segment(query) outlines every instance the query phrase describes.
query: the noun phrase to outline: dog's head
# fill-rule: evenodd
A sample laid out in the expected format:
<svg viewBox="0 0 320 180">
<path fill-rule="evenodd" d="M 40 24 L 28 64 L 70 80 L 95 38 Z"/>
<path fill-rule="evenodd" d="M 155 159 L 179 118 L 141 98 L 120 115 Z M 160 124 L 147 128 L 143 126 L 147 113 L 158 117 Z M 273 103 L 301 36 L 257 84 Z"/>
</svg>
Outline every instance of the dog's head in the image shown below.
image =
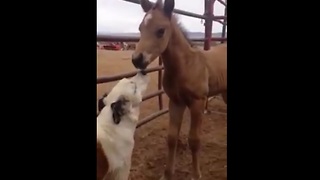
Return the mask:
<svg viewBox="0 0 320 180">
<path fill-rule="evenodd" d="M 146 90 L 149 82 L 149 77 L 140 72 L 138 72 L 134 77 L 130 78 L 124 78 L 119 81 L 112 89 L 109 94 L 105 94 L 102 98 L 98 100 L 98 109 L 100 114 L 104 111 L 112 113 L 112 118 L 115 124 L 119 124 L 123 116 L 128 115 L 135 112 L 135 111 L 139 106 L 142 101 L 142 97 Z"/>
</svg>

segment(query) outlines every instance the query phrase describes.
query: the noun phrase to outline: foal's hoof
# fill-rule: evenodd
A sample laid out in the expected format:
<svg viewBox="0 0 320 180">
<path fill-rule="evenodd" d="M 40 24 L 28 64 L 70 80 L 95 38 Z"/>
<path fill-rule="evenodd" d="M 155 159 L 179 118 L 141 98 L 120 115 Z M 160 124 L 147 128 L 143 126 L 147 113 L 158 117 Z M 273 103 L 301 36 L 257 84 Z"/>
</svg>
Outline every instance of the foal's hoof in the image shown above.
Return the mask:
<svg viewBox="0 0 320 180">
<path fill-rule="evenodd" d="M 211 111 L 209 110 L 204 110 L 204 114 L 211 114 Z"/>
<path fill-rule="evenodd" d="M 201 176 L 197 178 L 191 178 L 191 180 L 200 180 L 201 178 Z"/>
<path fill-rule="evenodd" d="M 191 178 L 191 180 L 200 180 L 201 178 L 201 176 L 197 178 Z"/>
<path fill-rule="evenodd" d="M 162 177 L 158 180 L 167 180 L 165 176 L 166 175 L 162 175 Z"/>
<path fill-rule="evenodd" d="M 172 175 L 167 175 L 167 177 L 164 173 L 161 178 L 158 180 L 173 180 L 174 179 Z"/>
<path fill-rule="evenodd" d="M 194 175 L 191 179 L 192 180 L 200 180 L 202 176 L 200 172 L 197 176 L 196 174 L 196 178 Z"/>
</svg>

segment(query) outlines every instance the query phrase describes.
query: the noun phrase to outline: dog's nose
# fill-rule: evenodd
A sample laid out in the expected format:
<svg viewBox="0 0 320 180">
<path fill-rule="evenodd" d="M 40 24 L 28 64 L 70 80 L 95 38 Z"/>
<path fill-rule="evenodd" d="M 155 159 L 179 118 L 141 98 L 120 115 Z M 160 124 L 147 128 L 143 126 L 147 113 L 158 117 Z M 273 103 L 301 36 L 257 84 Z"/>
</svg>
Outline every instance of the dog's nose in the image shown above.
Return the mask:
<svg viewBox="0 0 320 180">
<path fill-rule="evenodd" d="M 143 76 L 147 74 L 148 73 L 144 70 L 146 69 L 140 69 L 137 73 L 138 75 L 142 75 Z"/>
<path fill-rule="evenodd" d="M 142 75 L 146 75 L 147 74 L 145 70 L 142 69 L 140 72 Z"/>
<path fill-rule="evenodd" d="M 134 55 L 133 53 L 132 58 L 132 63 L 135 67 L 136 68 L 140 69 L 144 69 L 143 54 L 141 53 L 137 54 L 139 55 Z"/>
</svg>

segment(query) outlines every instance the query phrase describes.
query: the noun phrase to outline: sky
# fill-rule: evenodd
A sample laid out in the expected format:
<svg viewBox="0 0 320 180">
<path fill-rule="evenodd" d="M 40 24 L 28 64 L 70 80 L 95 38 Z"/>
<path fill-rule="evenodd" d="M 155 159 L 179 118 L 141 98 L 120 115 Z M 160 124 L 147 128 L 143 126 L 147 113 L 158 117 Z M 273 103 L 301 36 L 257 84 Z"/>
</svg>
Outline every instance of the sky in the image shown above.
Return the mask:
<svg viewBox="0 0 320 180">
<path fill-rule="evenodd" d="M 134 32 L 138 32 L 138 27 L 143 18 L 145 13 L 143 11 L 140 5 L 128 2 L 121 0 L 97 0 L 97 34 L 113 33 Z M 191 12 L 202 15 L 204 12 L 204 0 L 175 0 L 175 9 L 178 9 Z M 189 32 L 204 32 L 204 26 L 201 22 L 201 19 L 189 17 L 183 15 L 179 15 L 179 20 Z M 220 2 L 215 2 L 214 11 L 214 15 L 224 15 L 224 6 L 219 3 Z M 213 33 L 221 32 L 222 26 L 220 23 L 213 21 Z M 149 0 L 154 2 L 157 0 Z"/>
</svg>

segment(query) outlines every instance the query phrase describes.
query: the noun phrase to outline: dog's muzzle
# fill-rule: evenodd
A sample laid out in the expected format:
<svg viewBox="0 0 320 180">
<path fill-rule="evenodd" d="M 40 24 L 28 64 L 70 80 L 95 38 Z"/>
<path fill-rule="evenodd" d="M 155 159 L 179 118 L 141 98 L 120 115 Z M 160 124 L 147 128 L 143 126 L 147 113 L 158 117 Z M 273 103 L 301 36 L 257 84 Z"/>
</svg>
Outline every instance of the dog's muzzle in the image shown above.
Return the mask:
<svg viewBox="0 0 320 180">
<path fill-rule="evenodd" d="M 142 75 L 146 75 L 148 73 L 144 70 L 146 69 L 142 69 L 137 72 Z"/>
</svg>

